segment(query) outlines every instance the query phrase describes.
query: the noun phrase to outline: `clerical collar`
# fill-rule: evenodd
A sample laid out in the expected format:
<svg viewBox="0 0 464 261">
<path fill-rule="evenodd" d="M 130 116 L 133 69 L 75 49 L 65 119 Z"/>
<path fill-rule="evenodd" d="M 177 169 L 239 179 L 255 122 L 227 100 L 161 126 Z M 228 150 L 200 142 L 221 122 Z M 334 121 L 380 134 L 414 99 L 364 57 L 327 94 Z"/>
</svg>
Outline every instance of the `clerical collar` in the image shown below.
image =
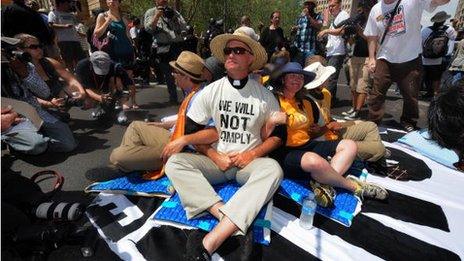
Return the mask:
<svg viewBox="0 0 464 261">
<path fill-rule="evenodd" d="M 228 79 L 230 83 L 233 87 L 237 89 L 241 89 L 247 84 L 248 80 L 248 76 L 243 79 L 239 80 L 232 79 L 231 77 L 227 76 Z"/>
</svg>

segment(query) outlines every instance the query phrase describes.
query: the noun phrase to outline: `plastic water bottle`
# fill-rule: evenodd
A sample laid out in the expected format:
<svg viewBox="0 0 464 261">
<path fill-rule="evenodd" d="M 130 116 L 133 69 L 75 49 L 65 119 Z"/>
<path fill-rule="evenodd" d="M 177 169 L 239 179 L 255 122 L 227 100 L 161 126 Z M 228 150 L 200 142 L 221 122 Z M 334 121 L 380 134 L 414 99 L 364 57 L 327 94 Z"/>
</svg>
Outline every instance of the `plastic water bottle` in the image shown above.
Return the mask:
<svg viewBox="0 0 464 261">
<path fill-rule="evenodd" d="M 313 221 L 316 209 L 317 204 L 314 198 L 314 194 L 309 195 L 303 199 L 303 204 L 301 212 L 299 224 L 302 228 L 307 229 L 311 229 L 313 226 Z"/>
</svg>

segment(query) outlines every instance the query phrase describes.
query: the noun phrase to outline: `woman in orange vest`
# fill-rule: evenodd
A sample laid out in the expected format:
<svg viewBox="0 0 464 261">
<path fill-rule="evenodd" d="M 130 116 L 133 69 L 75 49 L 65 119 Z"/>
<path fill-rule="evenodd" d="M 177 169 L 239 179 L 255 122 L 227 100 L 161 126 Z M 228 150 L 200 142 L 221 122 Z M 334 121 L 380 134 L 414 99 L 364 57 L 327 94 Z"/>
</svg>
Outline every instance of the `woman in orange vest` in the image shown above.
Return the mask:
<svg viewBox="0 0 464 261">
<path fill-rule="evenodd" d="M 323 207 L 332 206 L 335 195 L 335 191 L 332 186 L 343 188 L 353 192 L 360 197 L 369 197 L 379 199 L 384 199 L 389 195 L 386 190 L 374 184 L 365 182 L 352 178 L 344 178 L 343 176 L 354 160 L 357 150 L 355 142 L 351 140 L 340 140 L 328 141 L 315 139 L 314 131 L 322 129 L 317 125 L 319 114 L 305 94 L 304 86 L 315 78 L 315 74 L 302 70 L 300 64 L 291 62 L 286 64 L 282 69 L 277 81 L 282 83 L 281 87 L 275 86 L 282 112 L 273 116 L 263 133 L 265 135 L 272 131 L 272 126 L 280 124 L 286 124 L 286 135 L 283 135 L 283 146 L 274 153 L 275 159 L 280 162 L 287 178 L 302 179 L 311 178 L 311 186 L 315 194 L 316 201 Z M 330 163 L 326 158 L 331 157 Z"/>
</svg>

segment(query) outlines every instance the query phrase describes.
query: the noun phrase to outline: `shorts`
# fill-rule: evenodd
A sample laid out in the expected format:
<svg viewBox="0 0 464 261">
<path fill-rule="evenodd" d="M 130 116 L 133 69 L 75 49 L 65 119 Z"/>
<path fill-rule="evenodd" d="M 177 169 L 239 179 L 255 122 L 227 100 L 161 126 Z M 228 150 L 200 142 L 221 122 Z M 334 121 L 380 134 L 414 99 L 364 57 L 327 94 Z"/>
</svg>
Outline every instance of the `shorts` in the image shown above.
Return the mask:
<svg viewBox="0 0 464 261">
<path fill-rule="evenodd" d="M 356 57 L 354 56 L 350 58 L 349 62 L 350 84 L 351 92 L 355 91 L 358 93 L 363 93 L 367 94 L 372 85 L 373 78 L 369 77 L 369 73 L 367 65 L 368 59 L 365 57 Z"/>
<path fill-rule="evenodd" d="M 424 79 L 430 81 L 437 81 L 441 80 L 441 77 L 446 68 L 443 64 L 438 64 L 440 65 L 423 65 L 424 75 Z"/>
<path fill-rule="evenodd" d="M 335 155 L 336 149 L 340 141 L 339 140 L 331 141 L 327 141 L 310 140 L 306 144 L 296 147 L 283 147 L 274 155 L 272 155 L 279 163 L 283 169 L 285 178 L 298 179 L 306 179 L 309 177 L 309 173 L 304 171 L 301 167 L 301 159 L 306 152 L 313 152 L 325 159 L 330 156 L 331 157 Z"/>
</svg>

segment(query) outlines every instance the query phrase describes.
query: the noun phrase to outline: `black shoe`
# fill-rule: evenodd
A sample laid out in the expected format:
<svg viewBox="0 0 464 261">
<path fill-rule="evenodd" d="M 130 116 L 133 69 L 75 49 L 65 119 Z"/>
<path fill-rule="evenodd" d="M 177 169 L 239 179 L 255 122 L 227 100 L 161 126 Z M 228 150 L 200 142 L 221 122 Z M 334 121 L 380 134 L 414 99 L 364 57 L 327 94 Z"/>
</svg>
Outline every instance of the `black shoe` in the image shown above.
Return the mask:
<svg viewBox="0 0 464 261">
<path fill-rule="evenodd" d="M 118 169 L 117 167 L 113 166 L 102 166 L 104 167 L 99 167 L 93 168 L 87 171 L 86 170 L 85 176 L 87 180 L 94 182 L 98 182 L 110 180 L 124 176 L 126 173 Z"/>
<path fill-rule="evenodd" d="M 416 130 L 416 128 L 415 124 L 408 122 L 403 121 L 402 123 L 401 121 L 401 124 L 405 131 L 406 130 L 407 132 L 411 132 L 415 130 Z"/>
<path fill-rule="evenodd" d="M 184 259 L 186 260 L 193 261 L 207 261 L 211 260 L 211 256 L 208 252 L 204 247 L 202 241 L 206 234 L 207 233 L 203 231 L 198 229 L 193 231 L 188 235 L 188 237 L 186 245 L 186 254 Z"/>
</svg>

